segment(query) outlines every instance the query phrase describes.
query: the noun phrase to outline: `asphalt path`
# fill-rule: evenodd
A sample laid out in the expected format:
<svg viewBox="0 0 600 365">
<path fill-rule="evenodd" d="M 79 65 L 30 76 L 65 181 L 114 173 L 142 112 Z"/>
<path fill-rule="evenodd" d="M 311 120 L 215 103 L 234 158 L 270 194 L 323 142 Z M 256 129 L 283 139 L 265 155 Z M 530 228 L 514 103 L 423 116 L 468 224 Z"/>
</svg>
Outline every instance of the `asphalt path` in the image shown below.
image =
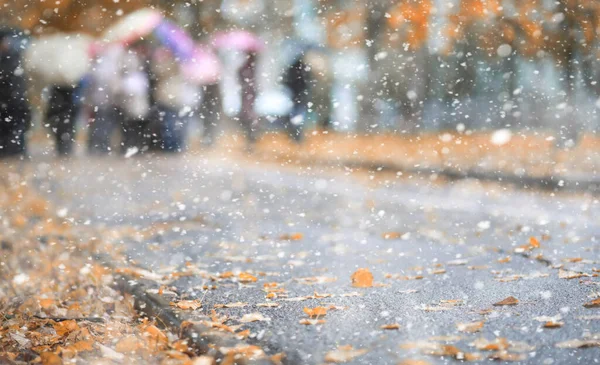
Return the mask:
<svg viewBox="0 0 600 365">
<path fill-rule="evenodd" d="M 479 357 L 478 364 L 495 356 L 525 364 L 592 364 L 600 361 L 600 347 L 576 348 L 568 340 L 600 341 L 600 308 L 587 308 L 582 305 L 600 297 L 600 282 L 594 269 L 600 269 L 600 205 L 596 197 L 519 190 L 465 180 L 448 184 L 432 181 L 429 176 L 411 176 L 267 162 L 212 153 L 174 156 L 93 159 L 79 158 L 68 162 L 29 162 L 39 186 L 75 224 L 99 231 L 106 242 L 128 260 L 121 265 L 152 271 L 163 294 L 173 300 L 201 300 L 202 308 L 184 313 L 192 320 L 206 320 L 214 308 L 216 315 L 229 317 L 225 324 L 238 331 L 249 329 L 248 341 L 262 346 L 269 355 L 284 351 L 290 364 L 322 364 L 333 356 L 330 352 L 348 344 L 356 351 L 350 364 L 398 364 L 408 359 L 443 364 Z M 351 275 L 361 267 L 373 273 L 374 287 L 352 287 Z M 302 324 L 308 317 L 303 308 L 327 307 L 321 323 Z M 510 296 L 518 298 L 518 305 L 504 306 L 492 305 Z M 545 322 L 558 322 L 558 328 L 544 328 Z M 245 306 L 229 308 L 220 306 L 238 302 Z M 398 329 L 381 329 L 396 323 Z M 351 355 L 345 346 L 339 354 Z M 540 247 L 531 246 L 533 236 Z"/>
</svg>

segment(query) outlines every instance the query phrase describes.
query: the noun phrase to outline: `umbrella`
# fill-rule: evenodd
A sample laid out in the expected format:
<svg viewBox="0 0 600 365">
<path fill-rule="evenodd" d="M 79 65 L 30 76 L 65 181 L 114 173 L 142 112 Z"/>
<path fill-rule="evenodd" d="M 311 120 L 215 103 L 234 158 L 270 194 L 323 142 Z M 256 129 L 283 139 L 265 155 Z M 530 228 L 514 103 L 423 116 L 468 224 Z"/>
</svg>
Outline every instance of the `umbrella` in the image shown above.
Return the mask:
<svg viewBox="0 0 600 365">
<path fill-rule="evenodd" d="M 158 11 L 153 9 L 145 8 L 133 12 L 126 15 L 105 31 L 103 38 L 104 41 L 111 43 L 129 44 L 152 33 L 159 25 L 163 19 L 162 14 Z"/>
<path fill-rule="evenodd" d="M 73 85 L 78 83 L 88 71 L 90 66 L 90 51 L 93 41 L 91 37 L 79 34 L 72 34 L 59 33 L 40 37 L 32 40 L 30 45 L 26 50 L 24 54 L 24 66 L 27 72 L 37 76 L 46 84 L 61 85 Z"/>
<path fill-rule="evenodd" d="M 202 85 L 206 85 L 213 84 L 219 81 L 221 70 L 221 65 L 218 57 L 210 48 L 198 46 L 194 49 L 192 57 L 186 61 L 182 63 L 182 72 L 190 81 Z"/>
<path fill-rule="evenodd" d="M 194 55 L 195 49 L 194 42 L 187 32 L 170 21 L 163 20 L 156 27 L 153 32 L 153 34 L 160 43 L 167 48 L 172 51 L 175 57 L 185 60 L 189 59 Z"/>
<path fill-rule="evenodd" d="M 224 49 L 229 49 L 246 52 L 257 52 L 264 49 L 264 44 L 260 38 L 254 34 L 250 32 L 242 30 L 234 30 L 227 32 L 220 32 L 213 38 L 212 43 L 214 47 Z"/>
</svg>

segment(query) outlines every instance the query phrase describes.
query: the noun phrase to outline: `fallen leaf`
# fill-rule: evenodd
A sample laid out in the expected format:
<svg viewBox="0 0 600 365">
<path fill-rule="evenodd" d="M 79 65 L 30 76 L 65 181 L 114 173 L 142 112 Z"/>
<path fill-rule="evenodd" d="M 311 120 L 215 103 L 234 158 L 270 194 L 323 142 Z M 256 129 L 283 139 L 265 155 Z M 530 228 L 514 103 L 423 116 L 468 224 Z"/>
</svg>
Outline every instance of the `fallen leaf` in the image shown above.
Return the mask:
<svg viewBox="0 0 600 365">
<path fill-rule="evenodd" d="M 238 275 L 238 280 L 243 283 L 257 282 L 257 277 L 254 276 L 248 273 L 243 272 Z"/>
<path fill-rule="evenodd" d="M 532 247 L 537 248 L 539 248 L 541 246 L 539 242 L 536 238 L 532 236 L 532 237 L 529 238 L 529 243 Z"/>
<path fill-rule="evenodd" d="M 584 277 L 591 277 L 592 275 L 585 273 L 578 272 L 559 269 L 559 272 L 558 277 L 561 279 L 572 279 Z"/>
<path fill-rule="evenodd" d="M 484 325 L 484 321 L 477 321 L 479 322 L 464 323 L 460 323 L 456 324 L 458 331 L 462 332 L 471 333 L 479 332 L 483 327 Z"/>
<path fill-rule="evenodd" d="M 596 339 L 586 339 L 584 340 L 574 339 L 555 344 L 555 347 L 560 348 L 581 348 L 600 347 L 600 340 Z"/>
<path fill-rule="evenodd" d="M 312 318 L 325 316 L 327 313 L 328 309 L 324 307 L 318 307 L 312 308 L 304 307 L 303 311 L 310 317 Z"/>
<path fill-rule="evenodd" d="M 396 323 L 392 324 L 387 324 L 380 326 L 381 329 L 386 330 L 398 330 L 400 327 L 400 325 Z"/>
<path fill-rule="evenodd" d="M 299 321 L 299 324 L 308 325 L 315 325 L 322 324 L 326 323 L 326 321 L 322 319 L 303 319 Z"/>
<path fill-rule="evenodd" d="M 487 357 L 490 359 L 510 362 L 523 361 L 527 358 L 525 354 L 511 353 L 510 353 L 506 351 L 499 351 L 497 352 L 492 354 Z"/>
<path fill-rule="evenodd" d="M 406 360 L 402 360 L 398 365 L 431 365 L 431 363 L 424 360 L 418 360 L 408 359 L 404 359 Z"/>
<path fill-rule="evenodd" d="M 600 308 L 600 298 L 599 298 L 597 299 L 596 299 L 582 305 L 586 308 Z"/>
<path fill-rule="evenodd" d="M 279 307 L 279 304 L 275 302 L 270 302 L 266 303 L 261 303 L 257 304 L 257 307 L 274 308 Z"/>
<path fill-rule="evenodd" d="M 260 313 L 256 312 L 257 313 L 253 313 L 245 314 L 240 320 L 240 322 L 245 323 L 247 323 L 259 321 L 265 321 L 269 320 Z"/>
<path fill-rule="evenodd" d="M 40 356 L 42 365 L 62 365 L 63 363 L 61 358 L 57 355 L 51 352 L 44 352 L 40 354 Z"/>
<path fill-rule="evenodd" d="M 198 357 L 191 360 L 191 364 L 189 365 L 215 365 L 216 363 L 214 358 L 210 356 L 206 356 L 205 355 Z"/>
<path fill-rule="evenodd" d="M 473 341 L 470 345 L 475 347 L 477 349 L 483 351 L 500 351 L 508 349 L 509 345 L 508 339 L 498 337 L 494 341 L 490 341 L 484 338 L 479 338 Z"/>
<path fill-rule="evenodd" d="M 507 263 L 511 262 L 512 258 L 511 256 L 506 256 L 506 257 L 498 259 L 497 262 L 500 263 Z"/>
<path fill-rule="evenodd" d="M 564 322 L 556 321 L 547 321 L 543 326 L 543 327 L 548 328 L 559 328 L 563 326 L 564 324 Z"/>
<path fill-rule="evenodd" d="M 361 268 L 356 271 L 356 272 L 352 274 L 351 278 L 352 282 L 352 286 L 357 287 L 365 288 L 374 286 L 373 285 L 373 276 L 371 272 L 366 268 Z"/>
<path fill-rule="evenodd" d="M 79 325 L 77 324 L 75 320 L 65 320 L 67 321 L 55 322 L 52 325 L 57 335 L 61 336 L 65 336 L 74 331 L 79 329 Z"/>
<path fill-rule="evenodd" d="M 133 335 L 129 335 L 119 340 L 115 346 L 115 351 L 122 353 L 130 353 L 135 352 L 144 347 L 144 343 L 140 339 Z"/>
<path fill-rule="evenodd" d="M 519 300 L 512 296 L 510 296 L 501 301 L 493 304 L 493 306 L 510 306 L 515 305 L 519 303 Z"/>
<path fill-rule="evenodd" d="M 402 233 L 398 232 L 395 232 L 391 231 L 393 232 L 387 232 L 382 234 L 382 238 L 388 240 L 393 240 L 398 239 L 402 237 Z"/>
<path fill-rule="evenodd" d="M 343 363 L 351 361 L 357 357 L 361 356 L 367 353 L 369 351 L 365 349 L 354 349 L 352 346 L 349 345 L 345 346 L 339 346 L 336 350 L 328 352 L 325 356 L 325 361 L 332 363 Z"/>
<path fill-rule="evenodd" d="M 275 365 L 283 365 L 283 360 L 285 357 L 285 353 L 281 352 L 276 354 L 275 354 L 270 357 L 271 362 Z"/>
<path fill-rule="evenodd" d="M 198 309 L 202 307 L 202 302 L 199 300 L 181 300 L 183 301 L 175 302 L 170 302 L 170 305 L 185 310 L 194 310 Z"/>
<path fill-rule="evenodd" d="M 149 348 L 155 351 L 161 351 L 167 348 L 168 344 L 168 337 L 159 329 L 155 325 L 150 325 L 144 328 L 143 333 L 147 340 L 147 344 Z"/>
<path fill-rule="evenodd" d="M 303 239 L 303 234 L 301 233 L 292 233 L 290 234 L 284 234 L 280 236 L 280 240 L 286 240 L 295 241 Z"/>
</svg>

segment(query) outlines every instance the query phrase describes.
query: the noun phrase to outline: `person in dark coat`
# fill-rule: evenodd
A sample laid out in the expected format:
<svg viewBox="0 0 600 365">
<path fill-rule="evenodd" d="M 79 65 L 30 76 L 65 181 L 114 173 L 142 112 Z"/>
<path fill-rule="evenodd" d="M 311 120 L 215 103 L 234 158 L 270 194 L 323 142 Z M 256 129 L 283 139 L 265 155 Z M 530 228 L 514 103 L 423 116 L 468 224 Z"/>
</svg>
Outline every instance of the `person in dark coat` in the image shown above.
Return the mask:
<svg viewBox="0 0 600 365">
<path fill-rule="evenodd" d="M 238 117 L 242 128 L 246 136 L 249 148 L 256 142 L 257 116 L 254 109 L 257 95 L 256 74 L 256 68 L 257 54 L 254 52 L 250 52 L 238 73 L 241 86 L 241 108 Z"/>
<path fill-rule="evenodd" d="M 46 112 L 46 120 L 50 127 L 53 133 L 55 141 L 55 147 L 58 154 L 62 156 L 67 156 L 72 154 L 76 131 L 76 119 L 81 108 L 81 104 L 79 100 L 78 86 L 62 85 L 55 85 L 50 88 L 48 104 Z"/>
<path fill-rule="evenodd" d="M 308 100 L 310 76 L 309 69 L 303 59 L 301 54 L 295 62 L 290 65 L 285 73 L 283 83 L 288 88 L 291 93 L 293 104 L 290 114 L 283 119 L 284 126 L 290 138 L 297 142 L 301 142 L 303 137 L 303 129 L 304 121 L 308 108 Z"/>
<path fill-rule="evenodd" d="M 21 56 L 17 49 L 10 44 L 12 38 L 18 34 L 17 30 L 8 28 L 0 29 L 0 157 L 15 156 L 26 154 L 26 147 L 25 134 L 30 125 L 31 114 L 29 105 L 26 94 L 27 87 L 24 72 L 21 66 Z"/>
</svg>

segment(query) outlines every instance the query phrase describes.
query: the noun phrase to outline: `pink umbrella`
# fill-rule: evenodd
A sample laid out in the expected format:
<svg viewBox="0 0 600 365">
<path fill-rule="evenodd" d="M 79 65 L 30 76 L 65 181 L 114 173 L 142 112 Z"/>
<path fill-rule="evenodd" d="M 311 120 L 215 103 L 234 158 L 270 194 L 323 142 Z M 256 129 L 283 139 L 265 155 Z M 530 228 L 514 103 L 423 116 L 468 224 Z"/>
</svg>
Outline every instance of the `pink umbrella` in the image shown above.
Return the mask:
<svg viewBox="0 0 600 365">
<path fill-rule="evenodd" d="M 263 50 L 265 46 L 262 40 L 254 34 L 250 32 L 242 30 L 234 30 L 226 32 L 220 32 L 215 35 L 212 41 L 212 45 L 217 48 L 225 49 L 229 49 L 246 52 L 258 52 Z"/>
<path fill-rule="evenodd" d="M 219 59 L 215 53 L 210 48 L 199 46 L 194 49 L 193 56 L 181 64 L 183 74 L 191 81 L 198 84 L 203 85 L 213 84 L 219 81 L 221 71 L 221 67 Z"/>
</svg>

